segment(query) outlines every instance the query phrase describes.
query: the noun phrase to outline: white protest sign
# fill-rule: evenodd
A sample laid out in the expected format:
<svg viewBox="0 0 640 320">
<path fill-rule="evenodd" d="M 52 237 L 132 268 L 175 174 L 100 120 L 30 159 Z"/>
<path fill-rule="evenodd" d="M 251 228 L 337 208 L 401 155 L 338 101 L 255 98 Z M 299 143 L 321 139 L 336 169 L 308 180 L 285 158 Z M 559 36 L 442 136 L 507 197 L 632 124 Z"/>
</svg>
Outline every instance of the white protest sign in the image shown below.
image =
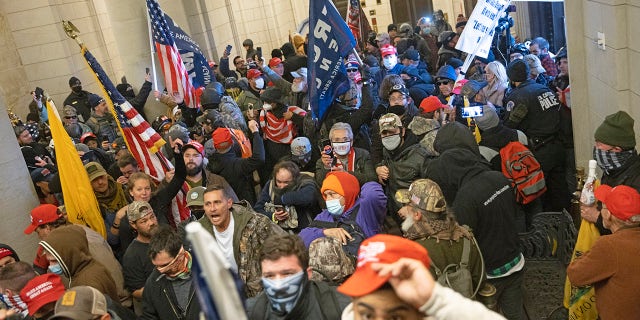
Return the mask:
<svg viewBox="0 0 640 320">
<path fill-rule="evenodd" d="M 499 20 L 510 1 L 508 0 L 479 0 L 476 5 L 457 43 L 455 48 L 461 51 L 471 54 L 475 53 L 475 55 L 483 58 L 487 58 L 490 48 L 495 28 Z"/>
</svg>

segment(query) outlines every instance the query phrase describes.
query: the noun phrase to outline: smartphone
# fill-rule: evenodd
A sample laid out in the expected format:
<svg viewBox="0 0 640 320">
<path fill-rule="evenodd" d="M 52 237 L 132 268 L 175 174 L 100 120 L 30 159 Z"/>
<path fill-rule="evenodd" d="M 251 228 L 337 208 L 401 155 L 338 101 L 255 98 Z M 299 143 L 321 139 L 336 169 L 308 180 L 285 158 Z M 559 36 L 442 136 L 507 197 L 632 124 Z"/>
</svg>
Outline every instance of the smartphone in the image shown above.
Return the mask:
<svg viewBox="0 0 640 320">
<path fill-rule="evenodd" d="M 150 68 L 146 67 L 145 70 L 145 74 L 148 74 L 146 75 L 150 74 Z"/>
<path fill-rule="evenodd" d="M 257 47 L 257 56 L 258 60 L 261 60 L 262 58 L 262 49 L 261 47 Z"/>
<path fill-rule="evenodd" d="M 227 55 L 230 55 L 232 47 L 232 45 L 227 45 L 225 51 Z"/>
<path fill-rule="evenodd" d="M 483 111 L 482 106 L 471 106 L 469 107 L 463 107 L 462 110 L 462 117 L 465 118 L 476 117 L 483 116 Z"/>
</svg>

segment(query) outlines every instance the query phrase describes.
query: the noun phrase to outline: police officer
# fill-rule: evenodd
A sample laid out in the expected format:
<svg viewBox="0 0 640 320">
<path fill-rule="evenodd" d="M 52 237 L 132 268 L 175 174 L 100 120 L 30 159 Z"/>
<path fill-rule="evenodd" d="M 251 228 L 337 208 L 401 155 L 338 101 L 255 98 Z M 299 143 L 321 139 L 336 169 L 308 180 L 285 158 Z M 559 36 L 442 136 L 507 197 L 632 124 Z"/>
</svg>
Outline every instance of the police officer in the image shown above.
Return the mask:
<svg viewBox="0 0 640 320">
<path fill-rule="evenodd" d="M 552 91 L 547 87 L 536 83 L 528 78 L 529 70 L 527 63 L 522 60 L 515 60 L 508 64 L 507 74 L 511 83 L 512 90 L 504 97 L 504 105 L 507 112 L 505 116 L 505 125 L 524 132 L 529 139 L 529 147 L 541 164 L 544 174 L 547 187 L 547 191 L 542 199 L 544 211 L 559 211 L 569 206 L 570 198 L 565 177 L 564 150 L 558 135 L 560 127 L 560 103 Z"/>
</svg>

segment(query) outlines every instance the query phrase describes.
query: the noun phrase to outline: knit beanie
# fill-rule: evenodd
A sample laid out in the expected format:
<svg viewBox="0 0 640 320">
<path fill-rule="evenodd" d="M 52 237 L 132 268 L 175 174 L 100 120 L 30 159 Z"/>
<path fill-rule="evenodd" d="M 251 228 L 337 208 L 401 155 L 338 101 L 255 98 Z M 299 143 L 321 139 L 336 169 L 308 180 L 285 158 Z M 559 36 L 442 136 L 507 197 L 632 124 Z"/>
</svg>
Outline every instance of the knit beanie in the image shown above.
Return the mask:
<svg viewBox="0 0 640 320">
<path fill-rule="evenodd" d="M 321 193 L 324 195 L 325 190 L 331 190 L 341 195 L 345 198 L 345 206 L 344 210 L 345 212 L 351 208 L 355 203 L 360 191 L 360 186 L 356 177 L 346 172 L 338 171 L 329 172 L 324 180 L 321 189 Z"/>
<path fill-rule="evenodd" d="M 523 82 L 528 79 L 530 70 L 528 65 L 525 61 L 520 59 L 517 59 L 511 62 L 510 62 L 507 68 L 507 74 L 510 81 L 517 82 Z"/>
<path fill-rule="evenodd" d="M 490 105 L 483 105 L 483 115 L 479 117 L 475 117 L 475 122 L 477 126 L 480 130 L 485 130 L 490 129 L 496 127 L 499 123 L 499 118 L 496 111 L 494 106 Z"/>
<path fill-rule="evenodd" d="M 633 148 L 636 146 L 634 127 L 634 119 L 629 114 L 624 111 L 620 111 L 607 116 L 603 122 L 596 130 L 594 136 L 596 141 L 607 144 L 608 145 L 620 147 L 624 149 Z"/>
</svg>

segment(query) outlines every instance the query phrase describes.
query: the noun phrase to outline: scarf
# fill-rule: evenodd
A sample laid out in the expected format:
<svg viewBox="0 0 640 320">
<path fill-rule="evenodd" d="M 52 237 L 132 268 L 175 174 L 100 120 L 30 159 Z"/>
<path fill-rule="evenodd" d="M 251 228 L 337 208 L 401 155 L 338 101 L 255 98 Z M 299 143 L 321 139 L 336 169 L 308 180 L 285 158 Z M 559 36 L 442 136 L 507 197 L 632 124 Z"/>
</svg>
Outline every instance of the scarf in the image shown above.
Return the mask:
<svg viewBox="0 0 640 320">
<path fill-rule="evenodd" d="M 279 118 L 272 112 L 261 110 L 259 119 L 261 128 L 263 129 L 264 138 L 274 142 L 284 144 L 290 144 L 297 134 L 297 129 L 292 120 L 285 120 L 284 117 Z M 287 110 L 301 116 L 305 116 L 306 112 L 301 108 L 294 106 L 289 106 Z"/>
<path fill-rule="evenodd" d="M 105 206 L 108 209 L 115 212 L 128 204 L 125 194 L 124 190 L 121 185 L 117 183 L 111 176 L 107 176 L 108 178 L 108 188 L 106 192 L 102 193 L 96 193 L 97 200 L 100 204 Z"/>
<path fill-rule="evenodd" d="M 471 238 L 472 236 L 471 232 L 467 229 L 462 227 L 449 215 L 443 219 L 436 217 L 436 214 L 430 213 L 423 213 L 423 219 L 414 222 L 414 223 L 404 235 L 406 239 L 414 240 L 426 238 L 435 238 L 438 242 L 441 240 L 450 240 L 457 241 L 462 237 Z"/>
<path fill-rule="evenodd" d="M 618 152 L 609 151 L 601 150 L 595 147 L 593 149 L 593 157 L 597 162 L 600 167 L 608 174 L 614 171 L 623 167 L 630 159 L 636 155 L 636 150 L 634 149 Z"/>
<path fill-rule="evenodd" d="M 347 167 L 345 171 L 352 172 L 356 171 L 355 170 L 355 149 L 352 147 L 350 151 L 346 156 Z M 345 166 L 344 164 L 340 159 L 340 158 L 335 159 L 337 160 L 335 167 L 343 168 L 343 170 Z"/>
</svg>

